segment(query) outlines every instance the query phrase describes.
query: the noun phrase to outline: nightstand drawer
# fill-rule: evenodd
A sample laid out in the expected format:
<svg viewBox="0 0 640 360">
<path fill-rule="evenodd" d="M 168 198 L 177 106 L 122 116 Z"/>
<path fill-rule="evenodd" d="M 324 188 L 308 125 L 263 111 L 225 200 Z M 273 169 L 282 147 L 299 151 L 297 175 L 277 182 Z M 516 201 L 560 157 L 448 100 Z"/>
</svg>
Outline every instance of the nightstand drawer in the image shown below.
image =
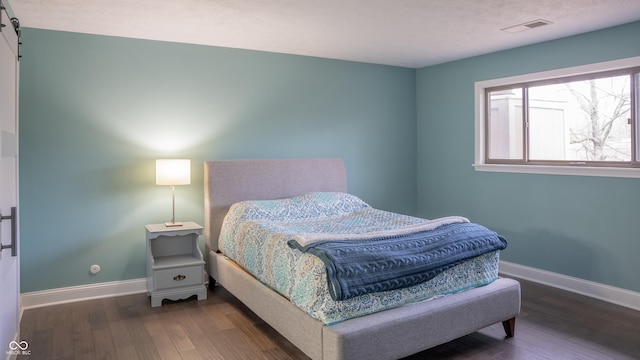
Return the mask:
<svg viewBox="0 0 640 360">
<path fill-rule="evenodd" d="M 173 288 L 203 284 L 203 265 L 198 266 L 184 267 L 155 270 L 153 275 L 154 280 L 155 290 L 159 290 Z"/>
</svg>

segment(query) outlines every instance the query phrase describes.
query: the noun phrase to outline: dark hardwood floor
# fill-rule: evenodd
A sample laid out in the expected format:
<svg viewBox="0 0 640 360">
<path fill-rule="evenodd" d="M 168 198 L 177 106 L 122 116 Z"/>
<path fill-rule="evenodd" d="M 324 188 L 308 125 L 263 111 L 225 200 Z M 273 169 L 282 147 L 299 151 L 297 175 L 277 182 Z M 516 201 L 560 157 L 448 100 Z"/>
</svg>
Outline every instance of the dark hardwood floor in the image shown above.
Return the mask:
<svg viewBox="0 0 640 360">
<path fill-rule="evenodd" d="M 167 302 L 161 307 L 151 309 L 149 298 L 144 294 L 94 300 L 27 310 L 23 313 L 20 339 L 28 342 L 30 355 L 17 357 L 27 359 L 127 359 L 309 359 L 305 355 L 261 320 L 221 287 L 217 287 L 215 291 L 209 291 L 208 300 L 200 301 L 193 299 L 176 302 Z M 527 281 L 522 281 L 522 311 L 516 323 L 515 338 L 505 339 L 503 325 L 499 323 L 459 339 L 412 356 L 408 359 L 640 359 L 640 312 Z"/>
</svg>

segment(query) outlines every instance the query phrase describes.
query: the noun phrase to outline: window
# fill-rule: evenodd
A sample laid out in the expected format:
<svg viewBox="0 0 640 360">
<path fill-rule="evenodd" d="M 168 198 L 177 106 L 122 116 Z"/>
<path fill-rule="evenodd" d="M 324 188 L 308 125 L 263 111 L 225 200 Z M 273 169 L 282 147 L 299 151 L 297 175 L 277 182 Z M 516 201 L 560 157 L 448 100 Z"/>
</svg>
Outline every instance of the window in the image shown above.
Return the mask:
<svg viewBox="0 0 640 360">
<path fill-rule="evenodd" d="M 640 69 L 640 57 L 583 67 L 476 83 L 476 170 L 640 177 Z"/>
</svg>

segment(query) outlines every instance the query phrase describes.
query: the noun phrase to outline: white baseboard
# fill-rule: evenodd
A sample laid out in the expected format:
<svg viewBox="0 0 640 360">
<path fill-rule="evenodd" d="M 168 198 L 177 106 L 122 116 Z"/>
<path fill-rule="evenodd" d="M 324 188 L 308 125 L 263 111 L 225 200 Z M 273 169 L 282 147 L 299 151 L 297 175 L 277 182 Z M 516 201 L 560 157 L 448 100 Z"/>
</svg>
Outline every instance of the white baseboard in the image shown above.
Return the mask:
<svg viewBox="0 0 640 360">
<path fill-rule="evenodd" d="M 500 272 L 505 275 L 512 276 L 523 279 L 569 291 L 640 311 L 640 293 L 607 285 L 564 275 L 539 269 L 517 264 L 504 261 L 500 261 Z"/>
<path fill-rule="evenodd" d="M 535 268 L 504 261 L 500 261 L 500 272 L 505 275 L 524 279 L 573 292 L 605 301 L 640 311 L 640 293 L 599 283 L 568 276 Z M 21 295 L 21 306 L 23 310 L 33 308 L 80 301 L 101 298 L 112 297 L 146 292 L 146 278 L 69 287 L 26 293 Z"/>
<path fill-rule="evenodd" d="M 21 296 L 21 306 L 23 310 L 28 309 L 67 303 L 93 299 L 105 298 L 133 294 L 143 293 L 147 291 L 146 286 L 146 278 L 129 280 L 109 282 L 96 284 L 76 286 L 24 293 Z"/>
</svg>

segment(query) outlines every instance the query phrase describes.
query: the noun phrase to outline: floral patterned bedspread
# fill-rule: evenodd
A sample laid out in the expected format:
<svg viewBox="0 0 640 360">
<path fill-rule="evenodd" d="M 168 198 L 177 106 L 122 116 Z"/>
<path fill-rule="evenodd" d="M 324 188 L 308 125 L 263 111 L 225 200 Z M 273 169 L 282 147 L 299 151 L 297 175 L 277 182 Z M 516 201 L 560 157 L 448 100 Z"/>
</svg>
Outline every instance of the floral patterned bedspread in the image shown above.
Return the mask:
<svg viewBox="0 0 640 360">
<path fill-rule="evenodd" d="M 287 242 L 299 233 L 356 234 L 405 228 L 422 224 L 430 220 L 375 209 L 357 197 L 343 193 L 311 193 L 279 200 L 246 201 L 233 204 L 224 220 L 219 241 L 219 248 L 225 256 L 237 263 L 263 283 L 287 298 L 294 304 L 314 318 L 326 324 L 330 324 L 392 308 L 449 294 L 490 283 L 498 277 L 499 252 L 495 251 L 472 259 L 447 270 L 427 282 L 401 289 L 362 295 L 340 301 L 333 301 L 328 290 L 326 269 L 323 262 L 316 256 L 290 247 Z"/>
</svg>

